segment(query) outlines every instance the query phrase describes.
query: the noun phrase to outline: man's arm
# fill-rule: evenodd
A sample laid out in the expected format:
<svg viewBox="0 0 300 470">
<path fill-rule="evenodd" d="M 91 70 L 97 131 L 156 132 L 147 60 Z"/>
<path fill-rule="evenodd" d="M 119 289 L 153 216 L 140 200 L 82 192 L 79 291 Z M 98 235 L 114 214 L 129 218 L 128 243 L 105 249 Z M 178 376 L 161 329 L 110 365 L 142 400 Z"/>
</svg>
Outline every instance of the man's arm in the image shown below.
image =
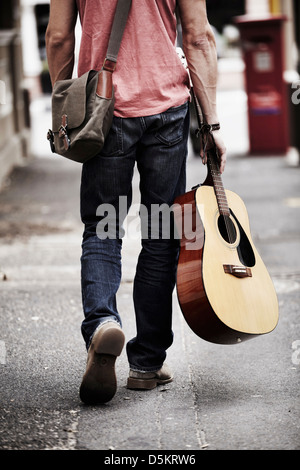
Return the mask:
<svg viewBox="0 0 300 470">
<path fill-rule="evenodd" d="M 183 47 L 189 69 L 194 90 L 200 105 L 204 122 L 208 124 L 215 124 L 219 122 L 216 103 L 217 79 L 217 55 L 215 39 L 207 18 L 206 4 L 206 0 L 178 0 L 179 12 L 182 27 L 183 43 Z M 220 159 L 220 172 L 224 171 L 226 159 L 226 150 L 219 131 L 213 131 L 214 138 L 216 143 Z M 206 161 L 205 155 L 201 155 L 205 163 Z"/>
<path fill-rule="evenodd" d="M 58 80 L 62 80 L 71 78 L 73 72 L 74 60 L 75 35 L 74 31 L 77 18 L 77 11 L 76 0 L 51 0 L 50 5 L 50 14 L 48 26 L 46 32 L 46 47 L 49 69 L 52 85 Z"/>
</svg>

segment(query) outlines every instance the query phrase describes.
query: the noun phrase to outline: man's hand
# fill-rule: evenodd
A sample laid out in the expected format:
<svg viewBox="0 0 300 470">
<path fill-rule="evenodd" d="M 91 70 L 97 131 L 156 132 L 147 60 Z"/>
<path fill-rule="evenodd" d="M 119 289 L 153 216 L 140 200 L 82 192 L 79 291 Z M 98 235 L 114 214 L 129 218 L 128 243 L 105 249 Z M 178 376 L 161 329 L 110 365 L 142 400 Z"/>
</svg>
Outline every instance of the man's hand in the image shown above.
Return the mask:
<svg viewBox="0 0 300 470">
<path fill-rule="evenodd" d="M 219 122 L 216 103 L 217 77 L 218 72 L 217 61 L 217 55 L 215 38 L 207 18 L 206 4 L 206 0 L 178 0 L 179 12 L 182 27 L 183 43 L 183 48 L 186 58 L 195 94 L 199 103 L 204 122 L 211 125 Z M 225 146 L 219 131 L 213 131 L 213 134 L 220 159 L 220 171 L 223 172 L 225 168 L 226 158 L 226 151 Z M 211 148 L 212 142 L 208 141 L 207 149 Z M 202 151 L 203 162 L 206 163 L 206 157 Z"/>
<path fill-rule="evenodd" d="M 211 137 L 209 137 L 205 153 L 201 144 L 200 155 L 200 156 L 204 165 L 207 163 L 207 151 L 213 148 L 214 148 L 214 144 L 215 142 L 217 152 L 219 159 L 220 173 L 222 174 L 224 172 L 226 163 L 227 155 L 226 148 L 222 138 L 221 133 L 219 130 L 215 130 L 217 131 L 213 131 L 214 143 L 212 141 Z"/>
</svg>

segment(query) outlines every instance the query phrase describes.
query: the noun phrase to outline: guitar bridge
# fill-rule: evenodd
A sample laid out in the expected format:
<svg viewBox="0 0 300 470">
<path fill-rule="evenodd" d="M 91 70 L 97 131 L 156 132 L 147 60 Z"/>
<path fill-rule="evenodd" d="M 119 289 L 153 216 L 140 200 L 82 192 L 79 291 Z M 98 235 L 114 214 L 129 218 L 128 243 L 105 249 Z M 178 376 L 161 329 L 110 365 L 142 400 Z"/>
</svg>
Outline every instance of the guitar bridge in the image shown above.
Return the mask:
<svg viewBox="0 0 300 470">
<path fill-rule="evenodd" d="M 252 273 L 250 268 L 249 267 L 233 265 L 223 265 L 224 271 L 226 274 L 230 274 L 234 276 L 239 278 L 252 277 Z"/>
</svg>

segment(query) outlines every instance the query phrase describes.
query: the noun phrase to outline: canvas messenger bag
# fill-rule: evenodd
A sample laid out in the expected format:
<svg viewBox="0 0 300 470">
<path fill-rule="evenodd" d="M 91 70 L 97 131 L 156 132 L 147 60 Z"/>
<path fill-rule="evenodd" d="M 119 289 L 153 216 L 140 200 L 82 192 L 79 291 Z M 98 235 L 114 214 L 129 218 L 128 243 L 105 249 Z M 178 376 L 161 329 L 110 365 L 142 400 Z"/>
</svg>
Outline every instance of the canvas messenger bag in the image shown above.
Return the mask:
<svg viewBox="0 0 300 470">
<path fill-rule="evenodd" d="M 52 152 L 77 162 L 83 163 L 98 154 L 101 150 L 112 123 L 114 108 L 114 93 L 112 75 L 116 65 L 117 57 L 131 4 L 131 0 L 118 0 L 105 61 L 101 71 L 90 70 L 78 78 L 57 81 L 54 85 L 52 96 L 52 130 L 48 131 L 47 137 L 50 143 Z"/>
</svg>

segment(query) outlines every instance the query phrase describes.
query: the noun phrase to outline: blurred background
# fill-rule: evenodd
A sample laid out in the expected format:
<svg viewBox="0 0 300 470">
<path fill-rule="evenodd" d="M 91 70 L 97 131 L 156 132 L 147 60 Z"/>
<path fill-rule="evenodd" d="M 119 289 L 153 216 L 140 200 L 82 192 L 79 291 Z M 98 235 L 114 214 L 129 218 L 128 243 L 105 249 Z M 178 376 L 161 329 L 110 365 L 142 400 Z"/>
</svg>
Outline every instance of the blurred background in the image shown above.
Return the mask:
<svg viewBox="0 0 300 470">
<path fill-rule="evenodd" d="M 260 155 L 286 155 L 292 148 L 299 161 L 300 96 L 299 29 L 299 0 L 207 0 L 207 6 L 209 19 L 215 33 L 218 48 L 219 68 L 219 91 L 236 91 L 235 95 L 225 94 L 220 103 L 221 115 L 224 109 L 233 105 L 245 108 L 247 121 L 242 142 L 237 141 L 232 151 Z M 45 133 L 49 124 L 51 85 L 48 70 L 45 46 L 45 35 L 49 14 L 49 0 L 1 0 L 0 9 L 0 191 L 14 166 L 23 165 L 33 157 L 46 151 Z M 192 118 L 191 139 L 194 151 L 197 152 L 197 143 L 193 138 L 193 120 Z M 80 25 L 77 29 L 77 54 L 80 41 Z M 232 126 L 232 122 L 226 119 L 226 126 Z"/>
</svg>

